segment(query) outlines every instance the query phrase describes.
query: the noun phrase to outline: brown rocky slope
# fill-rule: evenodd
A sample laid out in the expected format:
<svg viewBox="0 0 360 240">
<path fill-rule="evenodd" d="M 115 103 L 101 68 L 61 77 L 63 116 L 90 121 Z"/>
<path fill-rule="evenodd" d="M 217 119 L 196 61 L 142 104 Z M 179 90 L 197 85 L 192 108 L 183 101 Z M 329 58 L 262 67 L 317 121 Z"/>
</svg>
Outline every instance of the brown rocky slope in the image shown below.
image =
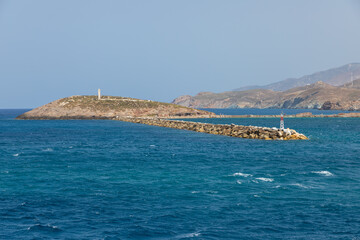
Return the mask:
<svg viewBox="0 0 360 240">
<path fill-rule="evenodd" d="M 72 97 L 63 98 L 34 109 L 17 117 L 17 119 L 112 119 L 116 117 L 178 117 L 186 116 L 193 117 L 197 116 L 202 117 L 211 116 L 215 113 L 190 108 L 167 103 L 163 103 L 154 101 L 121 97 L 103 96 L 99 101 L 96 96 L 70 96 Z"/>
<path fill-rule="evenodd" d="M 301 87 L 293 88 L 283 92 L 264 89 L 256 89 L 244 91 L 234 91 L 219 93 L 201 93 L 193 97 L 188 95 L 177 98 L 172 103 L 184 106 L 196 108 L 293 108 L 302 109 L 351 110 L 360 111 L 360 91 L 357 81 L 354 81 L 354 84 L 337 87 L 321 82 Z"/>
</svg>

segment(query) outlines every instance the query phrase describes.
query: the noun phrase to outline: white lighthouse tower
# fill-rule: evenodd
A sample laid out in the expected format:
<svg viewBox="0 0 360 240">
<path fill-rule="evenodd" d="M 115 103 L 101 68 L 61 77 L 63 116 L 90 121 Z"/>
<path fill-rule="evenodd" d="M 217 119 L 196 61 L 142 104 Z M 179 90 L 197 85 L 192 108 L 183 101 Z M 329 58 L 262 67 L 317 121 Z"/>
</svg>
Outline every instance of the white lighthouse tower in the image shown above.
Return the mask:
<svg viewBox="0 0 360 240">
<path fill-rule="evenodd" d="M 283 130 L 284 130 L 284 124 L 283 113 L 281 113 L 280 125 L 280 129 Z"/>
<path fill-rule="evenodd" d="M 98 100 L 102 99 L 101 98 L 101 89 L 98 89 Z"/>
</svg>

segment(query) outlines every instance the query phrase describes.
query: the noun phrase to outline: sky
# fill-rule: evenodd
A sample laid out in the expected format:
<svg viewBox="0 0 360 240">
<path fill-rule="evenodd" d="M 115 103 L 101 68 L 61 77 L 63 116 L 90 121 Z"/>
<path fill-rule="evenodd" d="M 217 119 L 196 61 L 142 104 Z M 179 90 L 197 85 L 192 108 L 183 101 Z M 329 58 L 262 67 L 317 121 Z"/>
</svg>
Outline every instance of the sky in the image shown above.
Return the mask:
<svg viewBox="0 0 360 240">
<path fill-rule="evenodd" d="M 100 87 L 104 95 L 123 96 L 169 102 L 181 95 L 194 95 L 201 91 L 222 92 L 248 85 L 261 85 L 283 80 L 290 77 L 300 77 L 304 75 L 354 62 L 360 62 L 360 0 L 271 0 L 104 0 L 59 0 L 55 1 L 41 0 L 0 0 L 0 108 L 31 108 L 40 106 L 56 99 L 73 95 L 95 95 Z"/>
</svg>

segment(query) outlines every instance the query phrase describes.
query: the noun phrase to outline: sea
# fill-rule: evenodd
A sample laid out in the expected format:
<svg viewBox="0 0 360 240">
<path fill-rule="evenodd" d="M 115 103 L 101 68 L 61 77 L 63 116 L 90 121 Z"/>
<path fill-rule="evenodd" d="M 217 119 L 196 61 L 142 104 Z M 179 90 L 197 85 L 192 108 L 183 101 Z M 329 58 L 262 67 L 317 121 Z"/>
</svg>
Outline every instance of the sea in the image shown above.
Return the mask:
<svg viewBox="0 0 360 240">
<path fill-rule="evenodd" d="M 298 141 L 270 141 L 236 138 L 118 121 L 100 120 L 14 120 L 16 116 L 27 110 L 0 110 L 0 239 L 316 239 L 360 239 L 360 118 L 285 118 L 285 126 L 307 135 L 310 140 Z M 279 118 L 222 118 L 218 119 L 192 119 L 191 121 L 273 127 L 279 127 Z M 278 114 L 285 110 L 217 109 L 218 113 L 245 114 L 255 111 L 259 114 Z M 305 113 L 310 110 L 298 110 Z"/>
</svg>

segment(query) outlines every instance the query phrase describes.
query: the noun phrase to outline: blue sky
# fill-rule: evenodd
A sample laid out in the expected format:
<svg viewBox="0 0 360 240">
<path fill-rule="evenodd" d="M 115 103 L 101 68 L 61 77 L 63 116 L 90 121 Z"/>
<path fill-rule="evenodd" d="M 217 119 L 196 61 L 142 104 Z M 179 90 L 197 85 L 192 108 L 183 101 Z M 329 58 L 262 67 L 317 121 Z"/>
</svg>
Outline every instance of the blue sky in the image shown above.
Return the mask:
<svg viewBox="0 0 360 240">
<path fill-rule="evenodd" d="M 274 0 L 270 1 L 266 0 L 183 0 L 179 1 L 159 0 L 61 0 L 56 1 L 40 0 L 0 0 L 0 79 L 1 83 L 0 108 L 30 108 L 39 106 L 62 97 L 73 95 L 95 95 L 98 87 L 102 89 L 103 94 L 134 97 L 168 102 L 180 95 L 188 94 L 192 95 L 202 91 L 220 92 L 248 85 L 269 83 L 282 80 L 289 77 L 299 77 L 303 75 L 353 62 L 360 62 L 360 1 L 356 0 Z"/>
</svg>

